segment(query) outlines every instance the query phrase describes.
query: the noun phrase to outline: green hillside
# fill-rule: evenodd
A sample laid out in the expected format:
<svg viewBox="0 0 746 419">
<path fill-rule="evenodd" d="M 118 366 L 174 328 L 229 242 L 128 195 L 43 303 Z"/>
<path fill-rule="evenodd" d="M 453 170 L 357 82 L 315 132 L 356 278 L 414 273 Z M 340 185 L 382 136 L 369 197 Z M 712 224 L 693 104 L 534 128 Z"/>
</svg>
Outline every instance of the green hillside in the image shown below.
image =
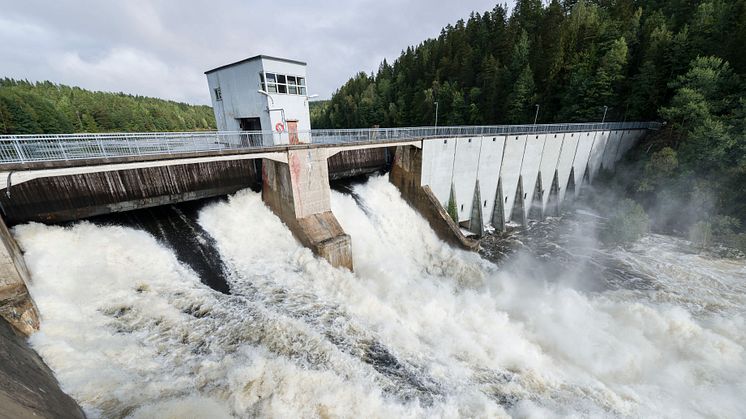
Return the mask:
<svg viewBox="0 0 746 419">
<path fill-rule="evenodd" d="M 193 105 L 160 99 L 117 93 L 90 91 L 77 87 L 55 84 L 48 81 L 34 83 L 6 78 L 0 80 L 0 134 L 22 134 L 90 132 L 183 131 L 216 129 L 216 125 L 211 107 L 200 105 Z"/>
<path fill-rule="evenodd" d="M 537 103 L 540 107 L 538 122 L 600 121 L 608 107 L 607 121 L 658 120 L 667 122 L 665 128 L 632 151 L 630 166 L 613 178 L 626 194 L 644 205 L 661 231 L 690 231 L 695 238 L 730 237 L 734 231 L 743 231 L 746 220 L 746 58 L 746 0 L 552 0 L 545 4 L 540 0 L 518 0 L 510 15 L 502 5 L 443 28 L 439 36 L 407 49 L 392 63 L 383 60 L 375 74 L 357 73 L 311 115 L 314 128 L 384 127 L 434 125 L 436 100 L 439 104 L 439 125 L 492 124 L 526 124 L 534 121 Z M 741 235 L 741 246 L 746 249 L 746 236 Z"/>
</svg>

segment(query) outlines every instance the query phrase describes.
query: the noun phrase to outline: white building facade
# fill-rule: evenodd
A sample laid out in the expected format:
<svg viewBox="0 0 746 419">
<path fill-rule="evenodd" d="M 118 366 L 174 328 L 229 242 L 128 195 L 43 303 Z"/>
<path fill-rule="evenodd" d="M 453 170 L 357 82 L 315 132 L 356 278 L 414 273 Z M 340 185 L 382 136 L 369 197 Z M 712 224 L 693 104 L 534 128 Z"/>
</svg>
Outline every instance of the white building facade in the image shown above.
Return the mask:
<svg viewBox="0 0 746 419">
<path fill-rule="evenodd" d="M 273 135 L 262 135 L 262 145 L 283 144 L 309 142 L 310 119 L 306 73 L 306 63 L 298 61 L 262 55 L 258 55 L 247 59 L 213 69 L 205 72 L 209 87 L 218 130 L 223 131 L 272 131 Z"/>
</svg>

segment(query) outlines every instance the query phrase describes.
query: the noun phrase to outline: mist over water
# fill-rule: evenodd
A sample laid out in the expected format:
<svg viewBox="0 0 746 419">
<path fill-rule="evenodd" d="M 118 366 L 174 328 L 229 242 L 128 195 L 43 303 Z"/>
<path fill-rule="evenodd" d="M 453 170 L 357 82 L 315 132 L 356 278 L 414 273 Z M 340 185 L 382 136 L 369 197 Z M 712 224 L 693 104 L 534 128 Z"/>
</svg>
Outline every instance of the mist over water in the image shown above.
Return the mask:
<svg viewBox="0 0 746 419">
<path fill-rule="evenodd" d="M 408 207 L 385 177 L 375 177 L 346 194 L 332 192 L 333 211 L 352 240 L 355 273 L 334 269 L 297 243 L 281 222 L 263 205 L 260 194 L 246 190 L 201 208 L 196 221 L 223 263 L 217 264 L 228 286 L 229 295 L 212 289 L 170 248 L 146 231 L 129 227 L 81 222 L 69 227 L 26 224 L 14 229 L 33 277 L 32 293 L 43 317 L 41 330 L 30 341 L 57 375 L 63 387 L 94 417 L 339 417 L 528 417 L 581 416 L 746 417 L 746 264 L 742 261 L 710 259 L 683 251 L 680 241 L 664 236 L 649 236 L 629 249 L 577 251 L 568 244 L 579 239 L 570 233 L 558 247 L 572 250 L 564 257 L 540 257 L 527 251 L 517 254 L 499 267 L 476 254 L 456 250 L 438 240 L 425 221 Z M 602 261 L 612 268 L 589 269 Z M 592 248 L 586 234 L 583 249 Z"/>
</svg>

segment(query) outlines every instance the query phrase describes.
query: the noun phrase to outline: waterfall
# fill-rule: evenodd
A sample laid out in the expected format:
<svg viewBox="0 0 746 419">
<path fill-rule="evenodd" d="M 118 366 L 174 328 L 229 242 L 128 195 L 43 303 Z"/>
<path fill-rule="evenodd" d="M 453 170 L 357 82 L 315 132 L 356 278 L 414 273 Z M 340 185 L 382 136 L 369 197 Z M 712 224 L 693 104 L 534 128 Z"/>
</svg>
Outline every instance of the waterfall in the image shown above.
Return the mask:
<svg viewBox="0 0 746 419">
<path fill-rule="evenodd" d="M 31 292 L 42 314 L 42 327 L 29 341 L 56 373 L 64 389 L 79 401 L 90 417 L 314 417 L 386 417 L 705 416 L 746 417 L 746 291 L 744 262 L 712 259 L 682 251 L 677 239 L 651 235 L 629 249 L 592 250 L 613 266 L 615 286 L 588 286 L 603 280 L 604 269 L 587 269 L 588 254 L 576 254 L 577 263 L 565 264 L 523 252 L 499 267 L 476 254 L 454 249 L 440 241 L 385 177 L 376 176 L 343 192 L 332 191 L 332 209 L 352 241 L 355 273 L 336 269 L 301 246 L 255 192 L 243 190 L 225 199 L 54 226 L 31 223 L 13 228 L 33 277 Z"/>
</svg>

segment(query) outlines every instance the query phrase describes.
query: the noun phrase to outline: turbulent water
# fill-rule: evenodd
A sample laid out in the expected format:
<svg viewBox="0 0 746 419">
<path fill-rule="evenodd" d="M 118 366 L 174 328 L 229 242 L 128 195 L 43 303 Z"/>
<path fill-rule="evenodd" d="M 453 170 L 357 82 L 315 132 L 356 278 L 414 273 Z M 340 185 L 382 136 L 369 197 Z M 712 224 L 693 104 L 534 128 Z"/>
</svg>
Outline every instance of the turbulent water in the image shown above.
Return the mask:
<svg viewBox="0 0 746 419">
<path fill-rule="evenodd" d="M 346 231 L 353 237 L 354 274 L 334 269 L 298 244 L 255 192 L 243 191 L 197 210 L 189 239 L 213 250 L 200 253 L 204 259 L 220 258 L 203 269 L 152 229 L 84 222 L 65 227 L 28 224 L 14 228 L 35 282 L 31 290 L 43 317 L 41 330 L 30 341 L 56 373 L 64 389 L 77 399 L 91 417 L 504 417 L 594 416 L 746 417 L 746 263 L 708 258 L 684 251 L 681 241 L 652 235 L 628 250 L 598 251 L 592 245 L 592 234 L 565 234 L 565 242 L 553 242 L 557 256 L 522 250 L 498 266 L 478 255 L 453 249 L 437 239 L 424 220 L 405 204 L 394 187 L 378 176 L 344 194 L 332 193 L 332 208 Z M 216 271 L 230 292 L 200 277 Z"/>
</svg>

